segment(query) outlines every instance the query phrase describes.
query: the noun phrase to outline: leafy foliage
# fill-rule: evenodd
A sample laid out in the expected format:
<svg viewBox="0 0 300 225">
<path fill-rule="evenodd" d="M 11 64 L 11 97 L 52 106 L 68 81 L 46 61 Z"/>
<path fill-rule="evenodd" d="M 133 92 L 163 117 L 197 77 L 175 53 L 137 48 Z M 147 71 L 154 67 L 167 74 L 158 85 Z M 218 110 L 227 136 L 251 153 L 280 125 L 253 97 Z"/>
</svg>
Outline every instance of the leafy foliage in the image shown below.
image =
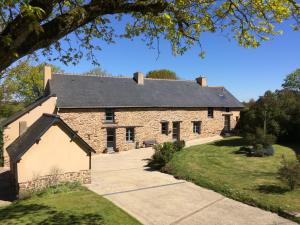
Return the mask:
<svg viewBox="0 0 300 225">
<path fill-rule="evenodd" d="M 96 68 L 90 70 L 84 73 L 85 74 L 87 75 L 98 76 L 104 77 L 113 76 L 105 70 L 100 67 L 96 67 Z"/>
<path fill-rule="evenodd" d="M 283 88 L 294 91 L 300 91 L 300 69 L 295 70 L 293 73 L 292 73 L 288 75 L 285 79 L 283 84 L 282 85 Z"/>
<path fill-rule="evenodd" d="M 45 56 L 53 60 L 57 59 L 66 64 L 70 63 L 77 64 L 83 56 L 97 64 L 94 54 L 94 50 L 101 50 L 101 46 L 94 44 L 94 40 L 99 40 L 105 43 L 113 44 L 116 38 L 133 38 L 140 35 L 150 48 L 159 43 L 160 37 L 167 40 L 171 43 L 173 54 L 182 54 L 194 45 L 199 43 L 200 49 L 200 57 L 205 56 L 201 44 L 201 34 L 205 32 L 224 32 L 228 37 L 236 39 L 239 44 L 245 47 L 258 47 L 262 41 L 268 40 L 271 36 L 281 34 L 276 25 L 285 21 L 289 21 L 295 30 L 299 29 L 300 21 L 300 7 L 296 0 L 251 0 L 242 1 L 224 0 L 220 1 L 176 0 L 156 0 L 152 1 L 128 0 L 103 1 L 99 0 L 69 0 L 65 1 L 49 0 L 10 0 L 0 2 L 0 53 L 0 72 L 17 60 L 41 48 Z M 123 30 L 115 29 L 114 25 L 120 27 L 119 23 L 126 14 L 127 22 Z"/>
<path fill-rule="evenodd" d="M 4 80 L 2 85 L 3 95 L 7 98 L 3 101 L 8 102 L 13 100 L 27 104 L 31 103 L 39 97 L 43 95 L 44 88 L 43 85 L 43 70 L 45 65 L 44 63 L 37 65 L 33 65 L 30 61 L 26 60 L 20 62 L 15 66 L 6 71 L 2 76 Z M 53 72 L 59 72 L 61 71 L 58 67 L 51 65 Z"/>
<path fill-rule="evenodd" d="M 279 141 L 298 141 L 300 138 L 300 92 L 292 91 L 283 89 L 285 90 L 279 90 L 274 92 L 268 91 L 255 102 L 251 101 L 247 103 L 245 109 L 241 111 L 241 116 L 238 124 L 238 128 L 244 136 L 246 133 L 255 134 L 257 127 L 264 127 L 264 122 L 266 122 L 266 133 L 274 135 L 277 137 Z"/>
<path fill-rule="evenodd" d="M 30 61 L 26 60 L 20 62 L 15 66 L 5 71 L 0 74 L 0 88 L 0 121 L 10 116 L 16 112 L 22 109 L 27 105 L 31 103 L 44 94 L 43 79 L 43 73 L 44 63 L 37 65 L 33 65 Z M 52 66 L 53 72 L 59 72 L 61 71 L 57 66 Z"/>
<path fill-rule="evenodd" d="M 255 149 L 260 150 L 261 150 L 270 146 L 276 142 L 276 138 L 274 135 L 268 134 L 264 134 L 264 133 L 263 129 L 259 128 L 257 128 L 255 133 L 254 134 L 250 133 L 248 133 L 245 135 L 245 139 L 247 143 L 255 148 Z"/>
<path fill-rule="evenodd" d="M 279 178 L 286 183 L 289 187 L 292 192 L 295 188 L 300 186 L 300 162 L 296 160 L 287 160 L 283 154 L 282 165 L 278 172 Z"/>
<path fill-rule="evenodd" d="M 155 169 L 163 169 L 163 168 L 172 158 L 175 153 L 183 149 L 185 145 L 185 142 L 183 141 L 179 141 L 172 143 L 170 142 L 166 142 L 162 144 L 158 144 L 154 146 L 155 153 L 154 154 L 152 157 L 152 158 L 148 165 L 152 168 Z"/>
<path fill-rule="evenodd" d="M 153 70 L 148 72 L 146 76 L 146 78 L 165 79 L 178 80 L 179 78 L 176 74 L 176 73 L 170 70 L 164 69 L 160 69 L 162 70 Z"/>
</svg>

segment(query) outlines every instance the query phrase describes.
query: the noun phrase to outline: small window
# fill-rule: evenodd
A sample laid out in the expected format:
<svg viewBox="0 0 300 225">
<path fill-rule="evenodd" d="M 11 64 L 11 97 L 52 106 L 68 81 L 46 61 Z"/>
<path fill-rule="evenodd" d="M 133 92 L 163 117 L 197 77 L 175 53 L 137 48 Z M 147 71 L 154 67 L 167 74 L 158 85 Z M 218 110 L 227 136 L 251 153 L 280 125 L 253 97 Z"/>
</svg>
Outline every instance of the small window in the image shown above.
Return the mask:
<svg viewBox="0 0 300 225">
<path fill-rule="evenodd" d="M 134 128 L 126 128 L 126 141 L 129 142 L 133 142 L 134 140 Z"/>
<path fill-rule="evenodd" d="M 230 112 L 230 108 L 228 107 L 226 107 L 225 110 L 225 112 Z"/>
<path fill-rule="evenodd" d="M 109 109 L 105 111 L 105 121 L 108 122 L 114 122 L 114 111 L 110 109 Z"/>
<path fill-rule="evenodd" d="M 201 132 L 201 121 L 196 121 L 194 122 L 193 123 L 193 133 L 196 134 L 200 134 Z"/>
<path fill-rule="evenodd" d="M 214 108 L 210 107 L 208 109 L 208 116 L 209 118 L 213 118 L 214 116 Z"/>
<path fill-rule="evenodd" d="M 168 135 L 168 122 L 162 122 L 161 125 L 161 133 L 167 135 Z"/>
<path fill-rule="evenodd" d="M 236 121 L 240 120 L 239 119 L 239 116 L 236 116 Z"/>
</svg>

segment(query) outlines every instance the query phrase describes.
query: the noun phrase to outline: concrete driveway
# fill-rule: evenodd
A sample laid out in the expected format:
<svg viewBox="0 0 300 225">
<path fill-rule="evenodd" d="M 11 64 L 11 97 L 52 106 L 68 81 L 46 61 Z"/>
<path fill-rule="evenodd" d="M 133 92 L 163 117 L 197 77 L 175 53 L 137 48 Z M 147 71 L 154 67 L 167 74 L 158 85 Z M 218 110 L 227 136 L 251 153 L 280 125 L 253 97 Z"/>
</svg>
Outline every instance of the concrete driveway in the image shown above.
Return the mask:
<svg viewBox="0 0 300 225">
<path fill-rule="evenodd" d="M 136 218 L 144 224 L 163 225 L 171 224 L 202 225 L 237 225 L 296 224 L 277 215 L 227 198 L 217 193 L 195 185 L 189 182 L 178 180 L 169 175 L 155 171 L 149 171 L 145 166 L 153 153 L 151 148 L 133 150 L 116 154 L 103 154 L 93 156 L 92 163 L 92 184 L 88 185 L 91 190 L 105 197 Z"/>
</svg>

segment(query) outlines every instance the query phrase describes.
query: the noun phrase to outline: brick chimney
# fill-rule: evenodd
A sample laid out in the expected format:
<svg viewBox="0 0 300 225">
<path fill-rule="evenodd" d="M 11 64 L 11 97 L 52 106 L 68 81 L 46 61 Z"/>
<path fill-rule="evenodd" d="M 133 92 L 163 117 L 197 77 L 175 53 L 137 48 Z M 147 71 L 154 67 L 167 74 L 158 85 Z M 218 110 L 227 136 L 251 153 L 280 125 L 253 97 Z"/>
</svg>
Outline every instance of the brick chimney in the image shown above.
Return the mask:
<svg viewBox="0 0 300 225">
<path fill-rule="evenodd" d="M 25 134 L 25 132 L 27 129 L 27 122 L 25 121 L 20 121 L 19 124 L 19 136 L 21 136 L 24 132 Z"/>
<path fill-rule="evenodd" d="M 46 86 L 49 80 L 51 80 L 52 76 L 51 66 L 47 65 L 45 65 L 44 68 L 44 88 L 46 88 Z"/>
<path fill-rule="evenodd" d="M 197 78 L 196 77 L 196 81 L 200 86 L 205 87 L 207 86 L 207 78 L 202 76 L 201 76 Z"/>
<path fill-rule="evenodd" d="M 138 85 L 144 85 L 144 74 L 140 72 L 136 72 L 135 74 L 134 72 L 134 77 L 133 77 L 135 81 L 136 81 Z"/>
</svg>

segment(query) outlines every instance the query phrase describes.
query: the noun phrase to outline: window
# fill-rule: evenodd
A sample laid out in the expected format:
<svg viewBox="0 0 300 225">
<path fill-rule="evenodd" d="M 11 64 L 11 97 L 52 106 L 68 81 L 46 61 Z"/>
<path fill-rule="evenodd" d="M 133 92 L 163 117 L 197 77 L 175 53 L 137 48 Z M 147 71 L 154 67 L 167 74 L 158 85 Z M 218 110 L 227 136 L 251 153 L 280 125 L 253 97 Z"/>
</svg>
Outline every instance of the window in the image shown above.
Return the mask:
<svg viewBox="0 0 300 225">
<path fill-rule="evenodd" d="M 108 122 L 114 122 L 114 111 L 110 109 L 109 109 L 105 111 L 105 121 Z"/>
<path fill-rule="evenodd" d="M 129 142 L 133 142 L 134 140 L 134 128 L 126 128 L 126 141 Z"/>
<path fill-rule="evenodd" d="M 168 135 L 168 122 L 162 122 L 161 125 L 161 133 L 167 135 Z"/>
<path fill-rule="evenodd" d="M 225 112 L 230 112 L 230 108 L 228 107 L 226 107 L 225 110 Z"/>
<path fill-rule="evenodd" d="M 214 109 L 211 107 L 209 107 L 208 110 L 208 116 L 209 118 L 213 118 L 214 116 Z"/>
<path fill-rule="evenodd" d="M 196 121 L 194 122 L 193 123 L 193 133 L 198 134 L 202 133 L 201 132 L 201 121 Z"/>
</svg>

